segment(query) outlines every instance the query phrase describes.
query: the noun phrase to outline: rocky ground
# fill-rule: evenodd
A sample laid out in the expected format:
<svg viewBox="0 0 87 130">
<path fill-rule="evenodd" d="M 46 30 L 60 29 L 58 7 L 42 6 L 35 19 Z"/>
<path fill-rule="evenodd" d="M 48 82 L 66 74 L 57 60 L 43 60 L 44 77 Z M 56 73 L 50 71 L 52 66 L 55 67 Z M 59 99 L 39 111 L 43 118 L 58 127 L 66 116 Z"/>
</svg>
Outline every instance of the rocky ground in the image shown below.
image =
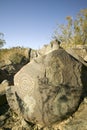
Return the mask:
<svg viewBox="0 0 87 130">
<path fill-rule="evenodd" d="M 39 126 L 32 124 L 33 123 L 28 124 L 28 128 L 25 124 L 25 123 L 22 122 L 24 121 L 20 122 L 22 121 L 17 117 L 17 115 L 11 111 L 8 105 L 8 104 L 3 105 L 5 106 L 0 107 L 0 130 L 87 130 L 87 97 L 85 97 L 83 101 L 80 105 L 77 111 L 70 117 L 66 120 L 65 120 L 59 124 L 56 124 L 56 125 L 52 127 L 48 127 L 42 128 Z M 24 127 L 23 125 L 24 123 Z"/>
<path fill-rule="evenodd" d="M 4 104 L 4 106 L 0 107 L 0 130 L 27 130 L 25 127 L 24 129 L 21 123 L 21 121 L 16 114 L 11 111 L 8 105 L 9 104 Z M 29 127 L 33 126 L 31 125 L 27 128 L 30 129 Z"/>
<path fill-rule="evenodd" d="M 27 124 L 22 118 L 20 119 L 10 108 L 6 100 L 5 91 L 2 89 L 1 88 L 5 85 L 4 84 L 6 85 L 6 81 L 5 83 L 2 83 L 5 79 L 8 80 L 8 84 L 11 85 L 13 84 L 13 78 L 15 74 L 20 68 L 31 60 L 35 57 L 36 57 L 41 54 L 41 56 L 43 52 L 44 54 L 44 49 L 39 51 L 38 52 L 33 50 L 31 51 L 30 49 L 26 51 L 26 55 L 22 60 L 21 59 L 19 63 L 15 64 L 11 63 L 11 60 L 9 58 L 5 60 L 1 63 L 0 61 L 0 90 L 1 90 L 0 93 L 0 130 L 87 130 L 87 94 L 85 94 L 83 99 L 79 105 L 77 111 L 72 115 L 68 118 L 60 123 L 57 124 L 53 126 L 41 128 L 41 126 L 38 126 L 31 123 L 31 122 Z M 71 51 L 71 49 L 67 49 L 68 52 L 78 59 L 80 58 L 80 59 L 86 66 L 87 58 L 87 48 L 79 48 L 78 46 L 78 48 Z M 79 56 L 78 58 L 77 56 L 78 54 Z M 85 59 L 85 63 L 84 61 Z M 75 54 L 76 52 L 76 55 Z"/>
</svg>

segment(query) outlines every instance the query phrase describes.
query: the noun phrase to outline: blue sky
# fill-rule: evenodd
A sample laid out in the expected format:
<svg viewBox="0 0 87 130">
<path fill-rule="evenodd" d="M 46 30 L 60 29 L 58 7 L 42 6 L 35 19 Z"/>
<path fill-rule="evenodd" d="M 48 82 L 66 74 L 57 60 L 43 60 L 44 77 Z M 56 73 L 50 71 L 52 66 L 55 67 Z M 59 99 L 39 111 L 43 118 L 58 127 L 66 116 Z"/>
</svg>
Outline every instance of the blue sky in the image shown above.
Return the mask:
<svg viewBox="0 0 87 130">
<path fill-rule="evenodd" d="M 71 16 L 74 18 L 78 12 L 82 9 L 83 9 L 87 8 L 87 0 L 0 0 L 0 32 L 4 33 L 4 38 L 6 41 L 6 45 L 4 46 L 5 48 L 10 47 L 21 46 L 26 47 L 30 47 L 36 49 L 41 48 L 44 44 L 48 44 L 51 40 L 52 35 L 54 31 L 56 28 L 57 24 L 63 24 L 66 22 L 65 17 L 67 16 Z"/>
</svg>

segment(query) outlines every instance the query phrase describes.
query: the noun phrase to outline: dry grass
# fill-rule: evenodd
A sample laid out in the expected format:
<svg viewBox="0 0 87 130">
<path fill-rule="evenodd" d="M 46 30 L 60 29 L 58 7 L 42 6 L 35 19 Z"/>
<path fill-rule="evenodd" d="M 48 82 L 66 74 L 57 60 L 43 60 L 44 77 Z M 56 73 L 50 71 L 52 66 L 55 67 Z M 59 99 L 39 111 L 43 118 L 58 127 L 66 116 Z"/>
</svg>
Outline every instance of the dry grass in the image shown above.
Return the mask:
<svg viewBox="0 0 87 130">
<path fill-rule="evenodd" d="M 16 55 L 17 56 L 21 57 L 19 56 L 26 56 L 24 57 L 28 58 L 28 51 L 29 49 L 28 48 L 14 47 L 15 48 L 5 49 L 0 49 L 0 63 L 5 64 L 6 62 L 6 64 L 12 59 L 12 55 L 14 59 L 14 56 L 16 58 Z M 18 61 L 15 59 L 15 60 L 13 61 Z"/>
</svg>

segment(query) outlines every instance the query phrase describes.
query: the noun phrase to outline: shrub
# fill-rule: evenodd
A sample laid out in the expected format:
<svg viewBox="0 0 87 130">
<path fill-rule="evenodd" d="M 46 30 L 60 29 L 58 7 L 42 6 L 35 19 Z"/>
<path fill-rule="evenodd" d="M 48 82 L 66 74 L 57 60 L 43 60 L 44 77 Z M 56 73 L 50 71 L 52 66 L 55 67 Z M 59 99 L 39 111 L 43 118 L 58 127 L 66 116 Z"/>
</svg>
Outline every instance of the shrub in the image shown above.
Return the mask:
<svg viewBox="0 0 87 130">
<path fill-rule="evenodd" d="M 12 63 L 13 64 L 20 64 L 26 59 L 24 55 L 23 57 L 23 55 L 18 53 L 15 53 L 10 56 L 10 60 Z"/>
</svg>

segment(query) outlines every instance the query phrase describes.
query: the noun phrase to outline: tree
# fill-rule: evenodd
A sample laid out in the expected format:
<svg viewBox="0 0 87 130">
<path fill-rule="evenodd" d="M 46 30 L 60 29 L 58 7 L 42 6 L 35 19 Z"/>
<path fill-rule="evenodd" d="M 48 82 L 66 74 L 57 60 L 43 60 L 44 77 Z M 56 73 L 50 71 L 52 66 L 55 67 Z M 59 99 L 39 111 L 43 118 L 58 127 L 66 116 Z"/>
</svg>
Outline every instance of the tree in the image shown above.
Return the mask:
<svg viewBox="0 0 87 130">
<path fill-rule="evenodd" d="M 87 9 L 83 9 L 85 10 L 81 10 L 79 14 L 78 13 L 77 18 L 74 22 L 74 38 L 75 44 L 83 44 L 81 45 L 87 44 Z"/>
<path fill-rule="evenodd" d="M 5 42 L 6 43 L 4 39 L 2 38 L 4 38 L 4 34 L 2 33 L 0 33 L 0 49 L 3 45 L 4 47 Z"/>
<path fill-rule="evenodd" d="M 83 44 L 81 45 L 87 44 L 87 9 L 83 9 L 85 10 L 82 10 L 77 14 L 76 19 L 73 20 L 71 16 L 68 16 L 66 17 L 67 23 L 66 25 L 58 25 L 58 28 L 55 30 L 53 38 L 58 40 L 59 41 L 63 42 L 61 43 L 65 43 L 76 44 L 74 45 L 79 44 Z"/>
</svg>

